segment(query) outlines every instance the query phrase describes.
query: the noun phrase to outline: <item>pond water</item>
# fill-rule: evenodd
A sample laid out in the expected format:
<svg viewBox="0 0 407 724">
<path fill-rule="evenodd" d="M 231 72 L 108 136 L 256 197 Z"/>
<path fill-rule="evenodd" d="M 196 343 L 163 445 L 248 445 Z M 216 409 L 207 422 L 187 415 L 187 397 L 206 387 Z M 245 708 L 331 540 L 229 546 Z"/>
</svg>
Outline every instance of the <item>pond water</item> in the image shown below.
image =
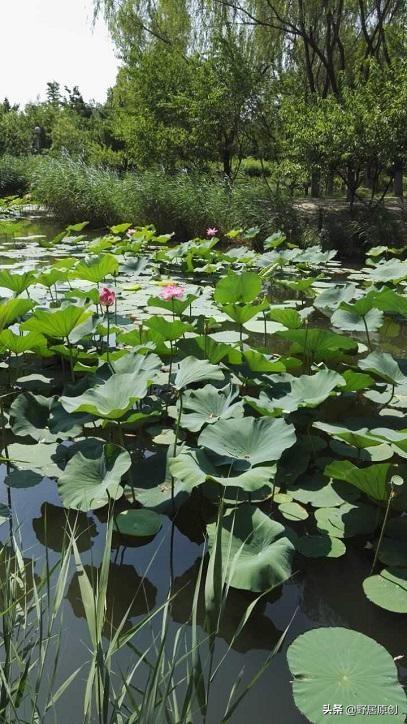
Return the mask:
<svg viewBox="0 0 407 724">
<path fill-rule="evenodd" d="M 319 626 L 344 626 L 366 634 L 382 644 L 394 656 L 407 655 L 407 629 L 405 618 L 372 605 L 363 593 L 361 582 L 370 573 L 371 551 L 361 548 L 359 541 L 350 540 L 345 555 L 337 559 L 305 559 L 288 583 L 260 602 L 244 630 L 232 647 L 220 678 L 215 681 L 208 724 L 216 724 L 221 721 L 227 702 L 225 693 L 230 690 L 244 666 L 246 682 L 256 674 L 292 618 L 285 642 L 265 673 L 232 717 L 233 724 L 273 722 L 295 724 L 307 721 L 294 705 L 286 656 L 287 645 L 301 632 Z M 166 599 L 171 575 L 177 595 L 170 609 L 172 634 L 189 619 L 195 582 L 204 548 L 203 527 L 199 510 L 191 508 L 188 513 L 178 517 L 174 526 L 172 569 L 170 557 L 172 525 L 168 517 L 157 538 L 144 544 L 130 544 L 119 536 L 114 536 L 110 585 L 108 598 L 112 622 L 119 622 L 127 611 L 128 625 Z M 25 557 L 36 560 L 39 569 L 47 550 L 51 563 L 57 561 L 63 544 L 64 512 L 55 482 L 45 478 L 37 487 L 12 490 L 12 509 Z M 30 219 L 21 232 L 0 236 L 0 262 L 2 268 L 26 269 L 44 265 L 53 257 L 33 239 L 21 238 L 39 234 L 51 239 L 58 229 L 52 220 Z M 88 659 L 86 623 L 80 599 L 77 575 L 73 572 L 64 606 L 64 627 L 60 675 L 61 680 Z M 95 574 L 100 566 L 106 526 L 104 510 L 77 515 L 81 532 L 80 551 L 89 571 Z M 223 628 L 218 640 L 219 654 L 225 653 L 244 610 L 253 595 L 232 588 Z M 80 674 L 46 721 L 68 724 L 81 721 L 82 710 L 81 689 L 83 683 Z M 373 340 L 383 350 L 405 356 L 406 342 L 405 328 L 399 327 Z M 1 502 L 8 503 L 4 484 L 1 488 Z M 4 524 L 0 530 L 5 540 L 9 532 Z M 326 324 L 326 318 L 321 314 L 316 323 Z M 365 342 L 364 334 L 358 334 L 359 341 Z M 261 340 L 261 333 L 254 331 L 253 335 Z M 402 675 L 407 676 L 407 670 L 401 666 Z M 124 669 L 129 661 L 122 661 Z M 202 605 L 199 614 L 203 620 Z"/>
</svg>

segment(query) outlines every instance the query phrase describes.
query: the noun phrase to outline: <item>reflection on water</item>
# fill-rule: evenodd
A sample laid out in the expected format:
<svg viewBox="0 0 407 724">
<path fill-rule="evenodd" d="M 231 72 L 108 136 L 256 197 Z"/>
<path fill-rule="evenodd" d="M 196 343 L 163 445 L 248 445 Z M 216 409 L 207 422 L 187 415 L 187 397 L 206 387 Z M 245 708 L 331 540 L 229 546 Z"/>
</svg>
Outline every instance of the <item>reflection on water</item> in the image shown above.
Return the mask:
<svg viewBox="0 0 407 724">
<path fill-rule="evenodd" d="M 74 531 L 78 549 L 80 553 L 90 550 L 97 535 L 97 529 L 95 524 L 90 517 L 83 513 L 79 512 L 66 510 L 60 506 L 53 505 L 52 503 L 46 502 L 41 505 L 41 517 L 34 518 L 32 522 L 33 529 L 39 542 L 43 545 L 57 552 L 61 552 L 66 546 L 70 531 Z"/>
<path fill-rule="evenodd" d="M 129 565 L 112 563 L 110 567 L 106 601 L 106 624 L 103 631 L 105 636 L 110 637 L 114 634 L 115 630 L 123 624 L 124 630 L 132 625 L 132 619 L 147 613 L 153 609 L 156 603 L 157 589 L 148 579 L 139 575 L 133 566 Z M 85 614 L 81 598 L 79 580 L 80 573 L 75 573 L 68 588 L 67 597 L 72 607 L 74 614 L 79 618 L 84 618 Z M 94 591 L 96 591 L 100 574 L 100 567 L 85 564 L 84 569 Z"/>
<path fill-rule="evenodd" d="M 264 597 L 255 608 L 251 618 L 238 637 L 234 640 L 235 633 L 250 603 L 254 600 L 255 596 L 237 589 L 231 589 L 229 595 L 219 631 L 219 637 L 240 653 L 245 653 L 253 649 L 263 649 L 269 652 L 275 646 L 282 632 L 275 627 L 272 621 L 265 613 L 267 602 Z M 188 622 L 190 618 L 196 582 L 201 564 L 201 558 L 197 558 L 194 564 L 182 575 L 174 579 L 172 590 L 174 600 L 170 610 L 172 618 L 176 623 L 181 624 Z M 204 593 L 202 585 L 198 601 L 197 623 L 203 628 L 205 618 Z M 281 596 L 280 590 L 273 598 L 269 597 L 268 601 L 275 600 Z"/>
</svg>

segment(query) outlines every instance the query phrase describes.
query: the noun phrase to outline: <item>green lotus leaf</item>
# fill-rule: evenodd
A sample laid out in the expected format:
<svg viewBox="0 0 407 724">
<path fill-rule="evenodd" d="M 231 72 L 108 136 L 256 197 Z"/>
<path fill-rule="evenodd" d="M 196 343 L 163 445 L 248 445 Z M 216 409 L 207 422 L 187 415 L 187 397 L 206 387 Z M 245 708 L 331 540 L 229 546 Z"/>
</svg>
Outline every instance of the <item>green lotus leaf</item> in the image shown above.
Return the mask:
<svg viewBox="0 0 407 724">
<path fill-rule="evenodd" d="M 267 417 L 257 419 L 250 417 L 239 419 L 220 420 L 213 425 L 206 427 L 200 435 L 198 440 L 198 444 L 219 455 L 231 461 L 243 461 L 252 467 L 260 464 L 279 460 L 284 450 L 294 445 L 296 438 L 294 426 L 281 419 L 274 419 Z"/>
<path fill-rule="evenodd" d="M 86 390 L 81 395 L 74 397 L 62 396 L 60 401 L 65 410 L 70 413 L 85 412 L 104 419 L 115 420 L 120 419 L 133 406 L 136 401 L 145 397 L 150 381 L 151 374 L 147 371 L 142 374 L 138 373 L 115 373 L 105 381 Z"/>
<path fill-rule="evenodd" d="M 291 412 L 303 407 L 314 408 L 326 400 L 337 387 L 341 387 L 345 385 L 343 377 L 332 370 L 324 369 L 313 375 L 302 375 L 297 378 L 291 376 L 290 381 L 291 390 L 287 394 L 271 399 L 262 391 L 257 402 L 255 398 L 246 398 L 247 402 L 258 411 L 264 414 L 275 416 L 278 411 Z"/>
<path fill-rule="evenodd" d="M 315 360 L 321 360 L 333 358 L 341 352 L 347 352 L 352 354 L 357 352 L 357 342 L 348 337 L 330 331 L 317 328 L 309 329 L 293 329 L 276 332 L 276 335 L 291 342 L 290 352 L 294 354 L 299 353 L 303 355 L 312 355 Z"/>
<path fill-rule="evenodd" d="M 308 513 L 305 508 L 296 502 L 282 502 L 278 507 L 279 511 L 287 520 L 294 521 L 302 521 L 308 519 Z"/>
<path fill-rule="evenodd" d="M 238 364 L 241 360 L 241 352 L 231 345 L 216 341 L 209 336 L 202 336 L 197 337 L 182 339 L 177 342 L 177 346 L 185 355 L 194 357 L 200 359 L 206 359 L 211 363 L 215 365 L 226 358 L 229 363 L 234 364 Z"/>
<path fill-rule="evenodd" d="M 375 715 L 368 717 L 377 721 L 387 719 L 403 723 L 407 709 L 406 696 L 398 679 L 398 672 L 392 656 L 377 642 L 361 633 L 339 627 L 327 627 L 311 630 L 297 637 L 288 649 L 287 656 L 289 668 L 293 677 L 293 694 L 296 705 L 310 723 L 321 724 L 327 720 L 326 710 L 332 711 L 333 705 L 337 706 L 339 711 L 353 711 L 355 721 L 363 721 L 365 716 L 357 714 L 358 708 L 371 706 L 375 712 L 378 707 L 394 707 L 394 715 Z"/>
<path fill-rule="evenodd" d="M 358 364 L 359 368 L 377 376 L 380 378 L 393 385 L 407 384 L 407 377 L 404 372 L 405 366 L 400 365 L 401 361 L 396 361 L 390 354 L 381 352 L 373 352 L 365 358 L 359 361 Z"/>
<path fill-rule="evenodd" d="M 272 308 L 268 313 L 267 318 L 282 324 L 287 328 L 290 329 L 296 329 L 302 327 L 302 320 L 301 316 L 297 310 L 290 308 L 283 308 Z"/>
<path fill-rule="evenodd" d="M 123 490 L 121 484 L 122 478 L 131 466 L 131 458 L 129 453 L 124 449 L 112 444 L 101 444 L 98 458 L 88 457 L 82 452 L 76 453 L 68 462 L 58 481 L 58 489 L 65 507 L 71 508 L 85 512 L 103 507 L 108 504 L 109 500 L 116 500 L 122 496 Z"/>
<path fill-rule="evenodd" d="M 389 494 L 388 482 L 390 477 L 391 464 L 387 463 L 379 463 L 363 468 L 359 468 L 346 460 L 334 461 L 326 466 L 324 473 L 331 478 L 344 481 L 350 483 L 375 500 L 380 501 L 387 501 Z"/>
<path fill-rule="evenodd" d="M 169 469 L 174 478 L 182 484 L 184 490 L 190 492 L 196 487 L 208 481 L 212 481 L 225 488 L 241 489 L 247 492 L 253 492 L 268 488 L 266 495 L 271 491 L 271 485 L 274 479 L 276 471 L 276 466 L 258 466 L 254 468 L 250 468 L 238 474 L 229 474 L 230 465 L 223 476 L 218 469 L 202 450 L 195 450 L 189 449 L 181 452 L 169 461 Z"/>
<path fill-rule="evenodd" d="M 352 537 L 356 535 L 369 534 L 376 530 L 378 523 L 377 511 L 373 506 L 359 502 L 358 506 L 347 503 L 345 503 L 340 506 L 333 508 L 320 508 L 315 511 L 315 516 L 319 530 L 333 537 L 342 538 Z"/>
<path fill-rule="evenodd" d="M 248 367 L 251 372 L 256 372 L 277 373 L 286 371 L 286 367 L 283 361 L 279 359 L 274 359 L 255 350 L 251 349 L 245 349 L 243 353 L 243 358 L 246 362 Z"/>
<path fill-rule="evenodd" d="M 389 611 L 396 613 L 407 613 L 407 570 L 399 568 L 392 568 L 388 569 L 383 569 L 379 574 L 370 576 L 363 581 L 363 589 L 365 594 L 370 601 L 376 605 Z"/>
<path fill-rule="evenodd" d="M 109 275 L 113 275 L 117 273 L 119 269 L 119 264 L 117 259 L 113 254 L 104 253 L 104 254 L 92 256 L 80 262 L 74 270 L 72 274 L 73 278 L 82 279 L 94 283 L 98 283 L 105 279 Z"/>
<path fill-rule="evenodd" d="M 192 384 L 204 381 L 224 381 L 224 374 L 218 366 L 212 364 L 205 360 L 200 360 L 193 357 L 186 357 L 179 363 L 178 368 L 172 377 L 171 382 L 178 391 Z"/>
<path fill-rule="evenodd" d="M 148 328 L 153 334 L 165 341 L 174 341 L 180 339 L 185 333 L 194 329 L 191 325 L 180 321 L 181 320 L 169 321 L 161 316 L 155 316 L 148 319 L 144 322 L 144 326 Z"/>
<path fill-rule="evenodd" d="M 35 283 L 45 287 L 49 289 L 53 286 L 60 282 L 65 281 L 68 277 L 68 272 L 54 267 L 49 270 L 35 276 Z"/>
<path fill-rule="evenodd" d="M 340 557 L 346 553 L 346 547 L 342 540 L 338 538 L 325 535 L 316 535 L 305 535 L 299 538 L 296 544 L 296 547 L 299 553 L 306 557 L 313 558 L 327 557 L 334 558 Z"/>
<path fill-rule="evenodd" d="M 328 316 L 330 316 L 339 306 L 343 302 L 349 302 L 354 297 L 356 290 L 356 286 L 350 283 L 349 285 L 331 286 L 320 293 L 313 302 L 314 306 Z"/>
<path fill-rule="evenodd" d="M 10 299 L 0 304 L 0 332 L 13 323 L 22 317 L 34 306 L 34 302 L 29 299 Z"/>
<path fill-rule="evenodd" d="M 110 230 L 114 235 L 119 234 L 123 234 L 131 227 L 131 223 L 123 223 L 110 227 Z"/>
<path fill-rule="evenodd" d="M 55 449 L 55 445 L 41 442 L 37 442 L 34 444 L 26 444 L 14 442 L 8 446 L 9 457 L 18 468 L 19 470 L 39 472 L 44 477 L 48 477 L 52 478 L 57 477 L 59 473 L 59 469 L 54 460 Z"/>
<path fill-rule="evenodd" d="M 373 332 L 379 330 L 383 323 L 383 312 L 376 309 L 369 309 L 364 316 L 341 308 L 334 312 L 331 318 L 331 321 L 334 327 L 337 327 L 345 331 L 368 332 L 372 331 Z M 353 307 L 357 305 L 348 305 L 346 306 Z"/>
<path fill-rule="evenodd" d="M 363 449 L 381 445 L 383 439 L 366 428 L 363 428 L 354 430 L 344 426 L 319 422 L 315 422 L 312 426 L 333 437 L 334 439 L 343 441 L 352 446 Z"/>
<path fill-rule="evenodd" d="M 387 282 L 391 281 L 396 283 L 401 281 L 407 277 L 407 261 L 400 261 L 392 259 L 391 260 L 379 263 L 376 267 L 369 272 L 370 279 L 375 282 Z"/>
<path fill-rule="evenodd" d="M 333 508 L 341 505 L 345 502 L 353 502 L 360 497 L 360 492 L 355 488 L 343 482 L 337 481 L 327 483 L 326 479 L 322 475 L 315 473 L 307 475 L 302 475 L 292 482 L 290 479 L 287 485 L 287 492 L 297 501 L 304 504 L 309 504 L 316 508 Z M 280 476 L 278 480 L 280 483 Z"/>
<path fill-rule="evenodd" d="M 139 537 L 151 537 L 157 534 L 162 526 L 162 516 L 151 510 L 145 509 L 128 509 L 117 514 L 114 518 L 114 530 L 124 535 Z"/>
<path fill-rule="evenodd" d="M 357 392 L 363 389 L 366 389 L 374 384 L 374 380 L 370 375 L 362 373 L 355 372 L 354 370 L 348 369 L 342 375 L 346 383 L 343 389 L 344 392 Z"/>
<path fill-rule="evenodd" d="M 167 310 L 171 313 L 173 313 L 178 316 L 181 316 L 184 312 L 198 297 L 193 294 L 187 294 L 184 299 L 177 299 L 165 300 L 160 297 L 150 297 L 147 302 L 148 306 L 162 308 Z"/>
<path fill-rule="evenodd" d="M 213 424 L 219 419 L 239 418 L 244 416 L 244 404 L 242 400 L 237 400 L 239 393 L 237 389 L 229 388 L 218 389 L 212 385 L 208 384 L 197 390 L 189 390 L 182 396 L 182 407 L 181 426 L 186 428 L 192 432 L 198 432 L 206 424 Z M 178 400 L 178 404 L 177 417 L 180 404 Z"/>
<path fill-rule="evenodd" d="M 43 310 L 37 309 L 29 319 L 21 325 L 21 329 L 32 331 L 45 335 L 47 337 L 54 337 L 60 339 L 65 339 L 69 338 L 77 327 L 85 322 L 92 316 L 92 312 L 81 306 L 72 305 L 68 305 L 62 308 L 54 310 Z"/>
<path fill-rule="evenodd" d="M 384 312 L 392 314 L 396 314 L 403 317 L 407 317 L 407 299 L 391 289 L 384 287 L 380 292 L 376 293 L 376 307 Z"/>
<path fill-rule="evenodd" d="M 23 354 L 28 351 L 36 351 L 47 346 L 46 338 L 41 334 L 37 332 L 30 332 L 24 335 L 15 334 L 11 329 L 4 329 L 0 334 L 0 347 L 3 347 L 7 350 L 16 355 Z"/>
<path fill-rule="evenodd" d="M 35 276 L 33 272 L 29 271 L 21 273 L 13 273 L 8 270 L 0 270 L 0 287 L 6 288 L 18 295 L 27 289 L 35 282 Z"/>
<path fill-rule="evenodd" d="M 271 519 L 256 507 L 245 503 L 227 512 L 222 519 L 221 548 L 222 554 L 222 565 L 228 583 L 235 588 L 256 592 L 261 592 L 275 586 L 280 585 L 290 577 L 294 547 L 283 525 Z M 215 544 L 217 524 L 210 524 L 207 528 L 210 548 Z"/>
<path fill-rule="evenodd" d="M 239 304 L 225 304 L 221 306 L 221 311 L 238 324 L 243 325 L 262 311 L 263 311 L 269 307 L 269 301 L 265 301 L 255 305 L 251 303 L 243 305 Z"/>
<path fill-rule="evenodd" d="M 33 394 L 29 392 L 23 392 L 14 400 L 10 408 L 10 425 L 13 432 L 16 436 L 28 436 L 39 442 L 56 442 L 57 436 L 49 432 L 48 423 L 50 409 L 54 399 Z"/>
<path fill-rule="evenodd" d="M 118 373 L 131 373 L 135 374 L 150 373 L 150 381 L 153 382 L 157 372 L 163 364 L 157 354 L 148 354 L 144 355 L 133 350 L 130 352 L 125 354 L 115 361 L 111 362 L 111 366 L 114 371 Z"/>
<path fill-rule="evenodd" d="M 215 288 L 214 294 L 214 298 L 217 303 L 222 305 L 231 303 L 232 304 L 238 303 L 248 304 L 255 300 L 260 294 L 262 287 L 262 283 L 260 277 L 255 272 L 245 272 L 238 274 L 232 272 L 219 280 Z"/>
</svg>

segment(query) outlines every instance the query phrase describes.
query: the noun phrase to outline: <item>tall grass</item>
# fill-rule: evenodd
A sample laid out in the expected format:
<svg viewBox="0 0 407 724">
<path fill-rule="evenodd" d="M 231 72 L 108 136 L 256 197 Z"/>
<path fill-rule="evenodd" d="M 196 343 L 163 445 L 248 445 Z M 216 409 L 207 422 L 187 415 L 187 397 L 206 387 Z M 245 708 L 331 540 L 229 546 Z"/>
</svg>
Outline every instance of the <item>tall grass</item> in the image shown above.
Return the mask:
<svg viewBox="0 0 407 724">
<path fill-rule="evenodd" d="M 289 238 L 298 235 L 300 225 L 289 200 L 274 195 L 263 179 L 248 179 L 242 176 L 231 185 L 216 174 L 209 175 L 182 173 L 171 175 L 158 171 L 148 171 L 141 173 L 128 173 L 122 176 L 111 170 L 93 168 L 81 162 L 66 158 L 60 159 L 42 158 L 32 174 L 32 191 L 38 202 L 48 207 L 60 219 L 69 223 L 86 220 L 97 226 L 104 226 L 126 221 L 139 225 L 154 223 L 160 232 L 174 231 L 177 239 L 182 240 L 203 235 L 207 227 L 215 225 L 223 232 L 242 227 L 259 226 L 266 234 L 282 227 Z"/>
<path fill-rule="evenodd" d="M 34 169 L 37 159 L 33 157 L 15 157 L 7 155 L 0 157 L 0 197 L 25 194 L 29 190 Z"/>
<path fill-rule="evenodd" d="M 13 533 L 9 543 L 0 549 L 1 576 L 0 581 L 0 720 L 6 724 L 34 724 L 57 720 L 58 705 L 65 711 L 62 697 L 69 697 L 70 686 L 77 678 L 82 692 L 82 715 L 77 724 L 188 724 L 192 722 L 209 722 L 214 681 L 221 678 L 228 652 L 247 623 L 261 595 L 249 604 L 225 653 L 218 655 L 216 637 L 227 610 L 229 588 L 227 575 L 239 562 L 223 550 L 220 524 L 206 571 L 203 557 L 197 576 L 190 619 L 175 632 L 170 624 L 170 613 L 176 594 L 170 590 L 165 600 L 129 628 L 128 617 L 131 607 L 113 629 L 107 604 L 113 523 L 110 515 L 98 579 L 90 580 L 78 549 L 76 530 L 67 524 L 63 549 L 58 565 L 51 567 L 47 554 L 39 574 L 33 562 L 25 560 Z M 74 643 L 89 651 L 86 662 L 75 668 L 61 681 L 61 666 L 64 637 L 64 600 L 73 568 L 78 576 L 80 596 L 88 631 L 88 641 Z M 285 632 L 252 680 L 244 681 L 242 671 L 230 690 L 223 688 L 224 723 L 231 721 L 235 711 L 269 665 L 284 639 Z M 204 590 L 206 621 L 204 631 L 198 625 L 198 601 Z M 123 670 L 123 657 L 118 658 L 124 651 L 127 664 Z M 109 638 L 103 634 L 110 629 Z"/>
</svg>

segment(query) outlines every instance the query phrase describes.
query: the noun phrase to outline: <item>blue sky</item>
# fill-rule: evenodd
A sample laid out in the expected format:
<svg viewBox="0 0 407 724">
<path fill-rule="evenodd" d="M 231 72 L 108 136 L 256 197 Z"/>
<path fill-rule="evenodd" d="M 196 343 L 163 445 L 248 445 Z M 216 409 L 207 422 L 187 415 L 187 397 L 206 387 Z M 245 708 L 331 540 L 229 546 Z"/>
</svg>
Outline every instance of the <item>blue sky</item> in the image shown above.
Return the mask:
<svg viewBox="0 0 407 724">
<path fill-rule="evenodd" d="M 1 28 L 0 49 L 0 101 L 6 96 L 12 101 L 23 104 L 38 97 L 44 98 L 47 80 L 55 80 L 69 87 L 78 85 L 85 99 L 105 100 L 107 88 L 114 84 L 118 63 L 107 29 L 103 21 L 99 21 L 94 29 L 92 22 L 92 0 L 10 0 L 0 0 L 2 7 L 0 11 Z"/>
</svg>

